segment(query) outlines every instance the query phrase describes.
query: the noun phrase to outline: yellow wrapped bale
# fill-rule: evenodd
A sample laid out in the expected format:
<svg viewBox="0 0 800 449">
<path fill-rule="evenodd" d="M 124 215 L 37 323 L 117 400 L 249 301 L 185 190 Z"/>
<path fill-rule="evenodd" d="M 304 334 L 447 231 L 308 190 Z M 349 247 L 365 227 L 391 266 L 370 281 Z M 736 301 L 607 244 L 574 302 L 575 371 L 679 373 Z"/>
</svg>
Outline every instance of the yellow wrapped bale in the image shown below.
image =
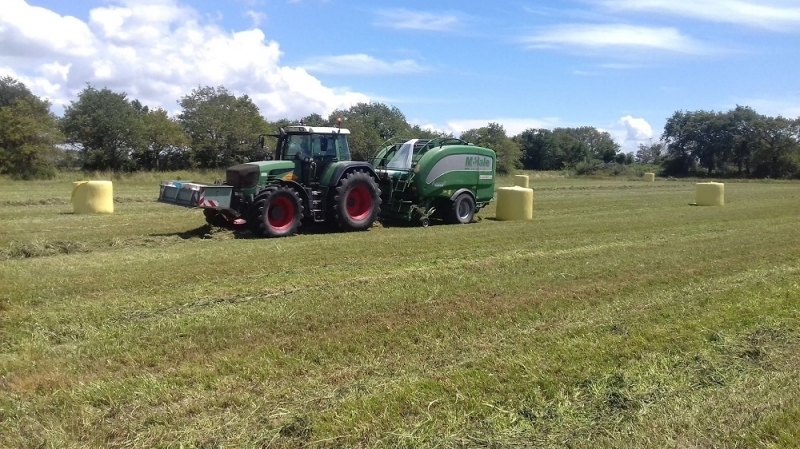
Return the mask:
<svg viewBox="0 0 800 449">
<path fill-rule="evenodd" d="M 518 186 L 512 187 L 502 187 L 497 189 L 496 218 L 503 221 L 520 220 L 531 220 L 533 216 L 534 197 L 532 189 Z"/>
<path fill-rule="evenodd" d="M 515 175 L 514 180 L 514 185 L 519 187 L 528 188 L 529 186 L 529 177 L 526 175 Z"/>
<path fill-rule="evenodd" d="M 101 214 L 111 214 L 114 212 L 113 191 L 113 186 L 111 181 L 79 181 L 73 183 L 73 187 L 71 199 L 74 213 L 79 214 L 90 214 L 94 213 Z"/>
<path fill-rule="evenodd" d="M 707 182 L 705 183 L 696 183 L 696 205 L 701 206 L 724 206 L 724 184 L 715 182 Z"/>
<path fill-rule="evenodd" d="M 655 173 L 645 173 L 644 176 L 644 181 L 647 182 L 654 182 L 655 180 Z"/>
</svg>

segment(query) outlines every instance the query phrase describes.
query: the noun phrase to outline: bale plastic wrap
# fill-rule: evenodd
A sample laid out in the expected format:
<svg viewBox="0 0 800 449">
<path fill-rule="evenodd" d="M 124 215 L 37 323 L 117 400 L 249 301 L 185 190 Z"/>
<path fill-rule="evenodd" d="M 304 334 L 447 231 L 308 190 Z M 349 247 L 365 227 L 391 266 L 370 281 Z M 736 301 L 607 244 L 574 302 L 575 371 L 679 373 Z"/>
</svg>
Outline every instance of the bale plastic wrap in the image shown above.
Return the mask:
<svg viewBox="0 0 800 449">
<path fill-rule="evenodd" d="M 528 188 L 529 186 L 529 177 L 526 175 L 515 175 L 514 180 L 514 185 L 519 187 Z"/>
<path fill-rule="evenodd" d="M 113 189 L 113 185 L 111 181 L 78 181 L 73 183 L 73 188 L 71 198 L 74 213 L 79 214 L 111 214 L 114 212 Z"/>
<path fill-rule="evenodd" d="M 516 186 L 512 187 L 502 187 L 497 189 L 496 218 L 503 221 L 522 220 L 531 220 L 533 217 L 534 195 L 533 189 Z"/>
<path fill-rule="evenodd" d="M 705 183 L 696 183 L 696 205 L 701 206 L 724 206 L 724 184 L 715 182 L 707 182 Z"/>
</svg>

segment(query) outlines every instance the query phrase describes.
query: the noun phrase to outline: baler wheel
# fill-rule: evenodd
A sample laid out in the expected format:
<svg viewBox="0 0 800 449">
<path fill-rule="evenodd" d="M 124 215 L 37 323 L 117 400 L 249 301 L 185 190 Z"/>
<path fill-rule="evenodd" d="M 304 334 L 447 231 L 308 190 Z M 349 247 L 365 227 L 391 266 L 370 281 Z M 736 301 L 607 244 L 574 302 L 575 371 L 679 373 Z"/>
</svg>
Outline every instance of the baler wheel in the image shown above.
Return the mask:
<svg viewBox="0 0 800 449">
<path fill-rule="evenodd" d="M 466 193 L 462 193 L 452 202 L 449 214 L 448 221 L 453 224 L 465 224 L 469 223 L 473 220 L 475 208 L 476 207 L 475 202 L 470 194 Z"/>
<path fill-rule="evenodd" d="M 362 171 L 356 171 L 349 174 L 342 180 L 337 188 L 333 206 L 336 220 L 343 229 L 349 231 L 362 231 L 371 227 L 379 215 L 381 200 L 379 187 L 373 178 L 368 174 Z"/>
<path fill-rule="evenodd" d="M 300 196 L 294 189 L 284 186 L 273 190 L 259 199 L 254 204 L 254 215 L 256 216 L 257 230 L 256 234 L 260 236 L 273 237 L 281 237 L 293 235 L 301 224 L 303 213 L 303 205 Z"/>
</svg>

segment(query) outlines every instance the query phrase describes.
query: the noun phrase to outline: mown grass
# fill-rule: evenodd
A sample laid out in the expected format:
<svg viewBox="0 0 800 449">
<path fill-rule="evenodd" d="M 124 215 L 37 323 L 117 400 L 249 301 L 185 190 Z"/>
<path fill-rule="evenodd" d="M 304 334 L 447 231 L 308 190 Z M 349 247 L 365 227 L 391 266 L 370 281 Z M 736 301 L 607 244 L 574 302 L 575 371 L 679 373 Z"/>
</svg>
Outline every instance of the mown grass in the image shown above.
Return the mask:
<svg viewBox="0 0 800 449">
<path fill-rule="evenodd" d="M 365 233 L 308 233 L 287 239 L 263 240 L 205 228 L 200 212 L 156 203 L 157 180 L 144 178 L 115 181 L 116 210 L 113 216 L 72 216 L 68 200 L 72 178 L 40 183 L 4 183 L 0 199 L 0 447 L 715 447 L 794 447 L 800 436 L 800 245 L 800 183 L 726 183 L 726 207 L 695 207 L 692 182 L 594 179 L 539 176 L 532 180 L 536 202 L 533 222 L 498 222 L 492 205 L 468 226 L 378 226 Z"/>
</svg>

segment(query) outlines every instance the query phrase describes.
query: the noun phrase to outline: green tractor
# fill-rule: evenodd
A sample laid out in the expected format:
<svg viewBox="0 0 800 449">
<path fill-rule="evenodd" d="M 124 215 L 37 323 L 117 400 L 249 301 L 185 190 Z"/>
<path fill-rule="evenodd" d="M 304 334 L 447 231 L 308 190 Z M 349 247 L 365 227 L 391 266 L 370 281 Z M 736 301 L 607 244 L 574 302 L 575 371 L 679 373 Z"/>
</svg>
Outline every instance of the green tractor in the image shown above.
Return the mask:
<svg viewBox="0 0 800 449">
<path fill-rule="evenodd" d="M 351 160 L 348 138 L 350 131 L 339 126 L 331 127 L 307 126 L 301 123 L 280 129 L 278 134 L 270 135 L 277 138 L 275 154 L 267 160 L 241 164 L 227 168 L 225 181 L 206 184 L 193 182 L 163 181 L 158 200 L 165 203 L 203 208 L 206 219 L 209 223 L 231 226 L 245 226 L 255 235 L 265 237 L 280 237 L 293 235 L 303 223 L 322 223 L 333 224 L 345 231 L 363 231 L 371 227 L 380 214 L 381 200 L 377 174 L 369 163 Z M 265 136 L 261 136 L 261 147 L 265 148 Z"/>
</svg>

